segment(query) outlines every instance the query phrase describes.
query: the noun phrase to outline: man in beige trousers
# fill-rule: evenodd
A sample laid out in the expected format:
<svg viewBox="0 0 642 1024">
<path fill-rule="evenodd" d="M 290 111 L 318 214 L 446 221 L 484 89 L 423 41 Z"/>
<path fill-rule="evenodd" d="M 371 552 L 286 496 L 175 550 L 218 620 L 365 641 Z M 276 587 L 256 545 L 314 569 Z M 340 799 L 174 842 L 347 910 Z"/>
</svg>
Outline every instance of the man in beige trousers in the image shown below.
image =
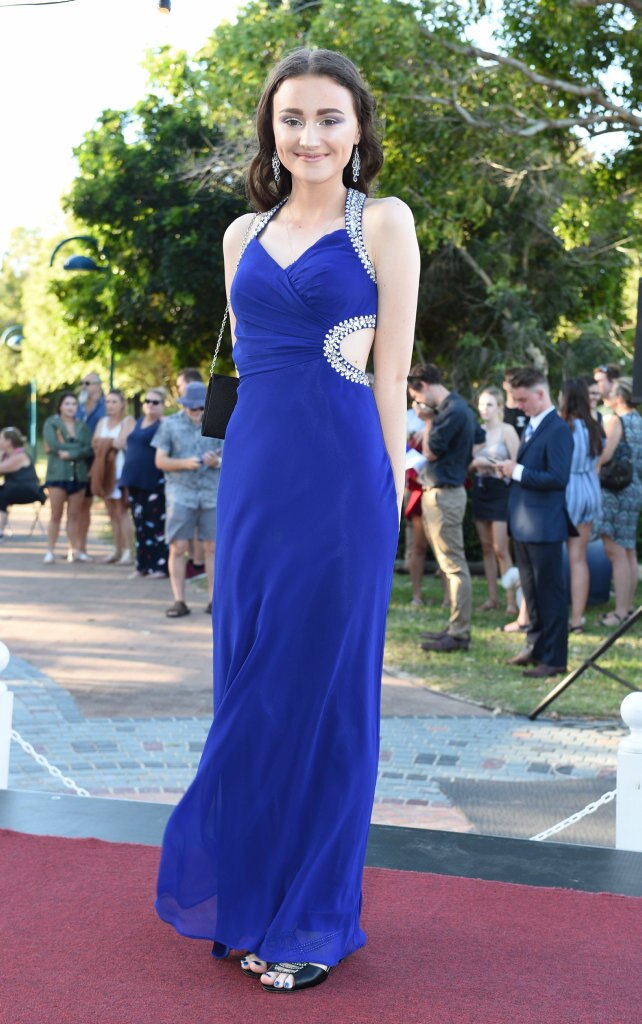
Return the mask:
<svg viewBox="0 0 642 1024">
<path fill-rule="evenodd" d="M 429 415 L 424 432 L 423 451 L 427 461 L 418 478 L 423 485 L 422 518 L 425 531 L 441 570 L 446 578 L 450 590 L 451 612 L 448 627 L 441 631 L 423 634 L 422 650 L 445 653 L 469 648 L 472 610 L 472 584 L 464 549 L 463 523 L 466 506 L 466 494 L 464 483 L 471 458 L 476 429 L 475 417 L 467 403 L 455 392 L 449 391 L 443 384 L 440 372 L 434 364 L 417 364 L 411 368 L 408 380 L 408 391 L 418 414 Z"/>
</svg>

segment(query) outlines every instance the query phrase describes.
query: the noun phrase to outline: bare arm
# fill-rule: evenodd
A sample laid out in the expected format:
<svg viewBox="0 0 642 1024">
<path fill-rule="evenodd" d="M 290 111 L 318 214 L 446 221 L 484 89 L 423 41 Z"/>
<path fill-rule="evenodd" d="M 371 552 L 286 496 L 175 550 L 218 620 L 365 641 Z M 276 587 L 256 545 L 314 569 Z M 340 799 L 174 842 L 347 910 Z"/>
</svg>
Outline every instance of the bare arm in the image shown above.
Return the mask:
<svg viewBox="0 0 642 1024">
<path fill-rule="evenodd" d="M 223 244 L 226 292 L 229 300 L 231 287 L 246 233 L 255 215 L 251 214 L 245 214 L 233 221 L 227 229 L 223 239 Z M 230 327 L 232 338 L 232 345 L 235 345 L 235 334 L 236 320 L 230 303 L 229 315 Z"/>
<path fill-rule="evenodd" d="M 181 471 L 179 470 L 191 471 L 198 470 L 201 465 L 199 461 L 196 457 L 192 457 L 181 459 L 171 457 L 165 450 L 158 448 L 155 455 L 155 464 L 157 468 L 163 471 Z"/>
<path fill-rule="evenodd" d="M 610 417 L 605 424 L 606 443 L 597 464 L 598 470 L 607 462 L 612 458 L 616 448 L 622 438 L 623 431 L 621 421 L 619 417 L 614 415 Z"/>
<path fill-rule="evenodd" d="M 376 270 L 378 289 L 378 311 L 373 353 L 374 365 L 374 395 L 381 423 L 384 442 L 391 462 L 399 512 L 404 494 L 405 465 L 407 377 L 413 350 L 420 263 L 419 252 L 412 213 L 404 203 L 392 198 L 369 204 L 364 222 L 366 241 Z"/>
<path fill-rule="evenodd" d="M 10 474 L 30 464 L 29 458 L 22 452 L 13 452 L 0 461 L 0 475 Z"/>
<path fill-rule="evenodd" d="M 126 445 L 128 437 L 135 425 L 135 419 L 131 416 L 126 416 L 122 422 L 119 433 L 113 441 L 113 447 L 118 450 L 124 449 Z"/>
<path fill-rule="evenodd" d="M 105 418 L 106 417 L 102 417 L 98 422 L 94 431 L 92 439 L 92 447 L 94 454 L 97 454 L 100 444 L 103 439 L 99 434 L 101 430 L 101 426 Z"/>
<path fill-rule="evenodd" d="M 511 424 L 505 424 L 503 430 L 503 437 L 509 453 L 509 459 L 514 461 L 516 458 L 520 443 L 519 435 L 515 429 Z"/>
</svg>

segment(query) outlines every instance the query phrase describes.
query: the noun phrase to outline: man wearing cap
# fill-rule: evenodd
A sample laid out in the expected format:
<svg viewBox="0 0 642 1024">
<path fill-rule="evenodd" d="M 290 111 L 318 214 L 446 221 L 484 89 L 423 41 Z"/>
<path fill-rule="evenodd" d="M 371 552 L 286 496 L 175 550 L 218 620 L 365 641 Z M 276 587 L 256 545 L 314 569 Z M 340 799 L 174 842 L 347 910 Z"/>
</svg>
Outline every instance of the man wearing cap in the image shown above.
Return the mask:
<svg viewBox="0 0 642 1024">
<path fill-rule="evenodd" d="M 156 466 L 165 474 L 166 512 L 166 541 L 169 546 L 169 571 L 174 603 L 166 612 L 167 617 L 176 618 L 189 614 L 190 610 L 185 602 L 185 554 L 196 529 L 203 544 L 209 590 L 209 603 L 204 611 L 211 612 L 216 528 L 216 505 L 223 441 L 202 436 L 201 427 L 206 395 L 205 383 L 195 381 L 188 384 L 178 402 L 183 407 L 182 411 L 164 419 L 151 442 L 156 449 Z"/>
</svg>

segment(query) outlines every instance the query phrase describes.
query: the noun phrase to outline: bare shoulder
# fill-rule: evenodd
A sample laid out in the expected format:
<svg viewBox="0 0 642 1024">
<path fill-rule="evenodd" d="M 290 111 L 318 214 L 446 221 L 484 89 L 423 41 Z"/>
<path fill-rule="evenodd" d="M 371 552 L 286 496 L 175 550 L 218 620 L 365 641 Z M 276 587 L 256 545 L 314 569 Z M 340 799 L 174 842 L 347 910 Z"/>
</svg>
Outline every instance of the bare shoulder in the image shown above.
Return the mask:
<svg viewBox="0 0 642 1024">
<path fill-rule="evenodd" d="M 233 261 L 238 259 L 245 234 L 250 224 L 254 218 L 255 214 L 251 213 L 246 213 L 237 218 L 229 225 L 224 234 L 223 243 L 224 254 L 226 258 Z"/>
<path fill-rule="evenodd" d="M 395 234 L 406 235 L 415 233 L 414 217 L 409 206 L 397 197 L 392 196 L 378 199 L 367 199 L 364 208 L 364 225 L 371 236 L 375 240 L 384 233 L 389 237 L 391 232 Z"/>
<path fill-rule="evenodd" d="M 379 199 L 368 199 L 365 204 L 363 219 L 364 241 L 372 259 L 377 273 L 383 272 L 387 274 L 395 267 L 400 271 L 402 263 L 405 267 L 408 262 L 415 263 L 418 258 L 418 248 L 414 220 L 411 209 L 401 200 L 396 197 L 387 197 Z"/>
</svg>

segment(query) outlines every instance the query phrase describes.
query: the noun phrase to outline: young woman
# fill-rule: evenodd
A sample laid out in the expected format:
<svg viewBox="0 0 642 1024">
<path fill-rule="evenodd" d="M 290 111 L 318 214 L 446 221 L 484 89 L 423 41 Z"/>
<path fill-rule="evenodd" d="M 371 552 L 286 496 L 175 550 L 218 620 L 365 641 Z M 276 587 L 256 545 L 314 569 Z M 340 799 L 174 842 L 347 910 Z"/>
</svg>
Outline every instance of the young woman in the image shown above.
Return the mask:
<svg viewBox="0 0 642 1024">
<path fill-rule="evenodd" d="M 92 453 L 90 431 L 86 424 L 76 419 L 78 404 L 76 396 L 70 392 L 63 392 L 58 401 L 56 414 L 46 419 L 43 429 L 44 444 L 48 457 L 45 485 L 47 489 L 50 503 L 50 520 L 48 528 L 48 549 L 43 560 L 48 565 L 55 561 L 55 547 L 59 534 L 63 511 L 67 503 L 67 533 L 69 544 L 68 561 L 84 561 L 81 550 L 81 508 L 88 478 L 88 464 Z"/>
<path fill-rule="evenodd" d="M 573 455 L 570 478 L 566 491 L 566 504 L 570 519 L 578 529 L 579 537 L 570 537 L 567 542 L 571 583 L 571 611 L 570 628 L 571 632 L 579 633 L 583 631 L 585 610 L 589 592 L 590 577 L 587 559 L 587 547 L 591 537 L 594 523 L 599 521 L 602 511 L 600 487 L 596 466 L 602 452 L 604 436 L 602 429 L 592 413 L 587 383 L 580 379 L 568 379 L 563 385 L 560 396 L 559 413 L 570 426 L 573 436 Z"/>
<path fill-rule="evenodd" d="M 471 468 L 475 471 L 472 504 L 474 522 L 481 543 L 484 567 L 489 596 L 480 609 L 486 611 L 499 608 L 497 577 L 497 564 L 502 576 L 512 567 L 507 528 L 508 487 L 504 479 L 498 479 L 495 473 L 496 463 L 508 459 L 515 459 L 519 445 L 519 438 L 515 428 L 503 420 L 504 400 L 499 388 L 491 386 L 482 390 L 477 405 L 486 436 L 484 442 L 474 446 Z M 514 590 L 507 590 L 507 614 L 514 616 L 518 614 Z"/>
<path fill-rule="evenodd" d="M 126 401 L 122 391 L 113 388 L 106 396 L 105 405 L 107 415 L 99 420 L 93 436 L 92 445 L 95 455 L 95 461 L 91 469 L 92 493 L 103 495 L 112 530 L 113 552 L 102 561 L 122 565 L 131 565 L 132 527 L 130 518 L 126 491 L 118 485 L 124 464 L 124 451 L 129 434 L 135 426 L 134 418 L 126 413 Z"/>
<path fill-rule="evenodd" d="M 7 521 L 7 511 L 10 506 L 17 504 L 26 504 L 46 501 L 44 493 L 39 483 L 32 460 L 26 449 L 26 439 L 16 427 L 6 427 L 0 431 L 0 484 L 0 540 L 3 536 Z"/>
<path fill-rule="evenodd" d="M 362 872 L 377 771 L 380 685 L 385 626 L 404 485 L 406 381 L 412 351 L 420 259 L 410 210 L 396 198 L 368 200 L 368 189 L 383 160 L 374 129 L 374 101 L 349 60 L 328 50 L 298 50 L 286 57 L 271 73 L 257 111 L 258 152 L 248 170 L 248 190 L 259 215 L 239 217 L 226 232 L 224 248 L 239 385 L 237 406 L 227 431 L 219 494 L 214 604 L 214 720 L 196 777 L 167 825 L 159 874 L 157 911 L 183 934 L 214 939 L 214 956 L 247 949 L 241 969 L 268 993 L 292 993 L 324 981 L 332 967 L 366 942 L 360 923 Z M 375 385 L 371 389 L 365 369 L 372 350 Z M 292 508 L 308 508 L 306 517 L 292 516 Z"/>
<path fill-rule="evenodd" d="M 120 478 L 120 487 L 126 489 L 136 535 L 136 568 L 132 576 L 156 579 L 168 577 L 168 547 L 165 541 L 165 491 L 163 474 L 155 465 L 156 449 L 151 445 L 164 414 L 165 388 L 146 388 L 142 414 L 128 436 L 123 469 Z"/>
<path fill-rule="evenodd" d="M 638 567 L 636 549 L 636 538 L 638 522 L 642 506 L 642 418 L 632 405 L 632 379 L 623 377 L 613 381 L 611 391 L 603 400 L 611 415 L 605 418 L 606 443 L 598 464 L 598 469 L 618 454 L 617 449 L 624 440 L 628 443 L 633 464 L 633 477 L 630 484 L 620 491 L 602 490 L 603 513 L 600 524 L 600 530 L 606 554 L 612 565 L 615 594 L 615 609 L 600 618 L 601 625 L 613 628 L 620 624 L 630 613 L 634 606 L 634 597 L 638 581 Z"/>
</svg>

